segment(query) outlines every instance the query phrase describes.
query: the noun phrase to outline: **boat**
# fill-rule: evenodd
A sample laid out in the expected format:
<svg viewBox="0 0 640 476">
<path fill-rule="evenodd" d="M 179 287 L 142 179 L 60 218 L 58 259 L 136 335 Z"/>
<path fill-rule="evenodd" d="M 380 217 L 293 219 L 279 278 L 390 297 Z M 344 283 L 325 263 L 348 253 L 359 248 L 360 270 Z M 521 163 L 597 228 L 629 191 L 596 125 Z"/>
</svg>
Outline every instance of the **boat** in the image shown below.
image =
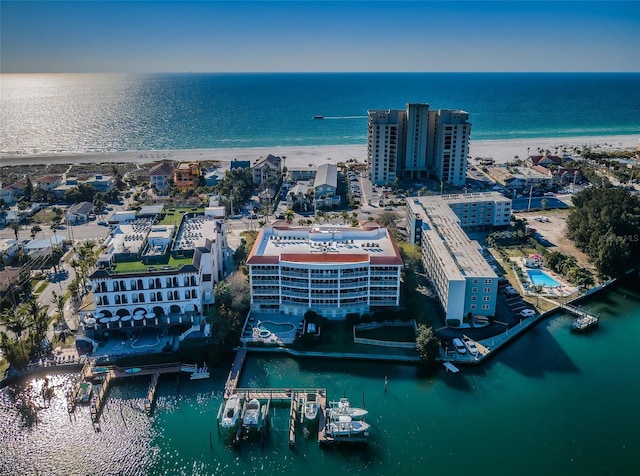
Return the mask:
<svg viewBox="0 0 640 476">
<path fill-rule="evenodd" d="M 324 119 L 324 116 L 320 115 L 315 115 L 314 114 L 313 119 Z"/>
<path fill-rule="evenodd" d="M 221 421 L 221 427 L 227 429 L 236 427 L 240 413 L 241 409 L 241 400 L 238 395 L 233 395 L 226 401 Z"/>
<path fill-rule="evenodd" d="M 133 368 L 129 368 L 124 371 L 126 373 L 130 374 L 134 374 L 142 371 L 142 369 L 140 368 L 135 367 Z"/>
<path fill-rule="evenodd" d="M 95 367 L 92 369 L 92 373 L 95 374 L 101 374 L 106 373 L 110 370 L 109 369 L 108 367 Z"/>
<path fill-rule="evenodd" d="M 251 399 L 246 405 L 243 416 L 242 424 L 245 429 L 257 429 L 259 421 L 260 413 L 260 402 L 256 399 Z"/>
<path fill-rule="evenodd" d="M 90 399 L 92 390 L 92 384 L 89 382 L 84 382 L 80 384 L 79 390 L 76 399 L 77 402 L 87 403 Z"/>
<path fill-rule="evenodd" d="M 348 416 L 354 420 L 359 420 L 363 418 L 368 412 L 367 410 L 351 406 L 348 398 L 344 397 L 337 402 L 330 402 L 330 407 L 328 410 L 328 414 L 329 418 L 336 419 L 341 416 Z"/>
<path fill-rule="evenodd" d="M 304 412 L 305 420 L 310 421 L 315 421 L 318 416 L 318 411 L 319 407 L 318 402 L 318 393 L 307 393 L 304 408 Z"/>
<path fill-rule="evenodd" d="M 371 427 L 368 423 L 361 421 L 353 420 L 350 416 L 342 415 L 337 418 L 332 420 L 327 424 L 326 431 L 327 435 L 333 437 L 366 436 L 368 436 L 367 430 Z"/>
<path fill-rule="evenodd" d="M 210 375 L 208 368 L 205 363 L 201 368 L 196 367 L 196 371 L 192 373 L 191 372 L 190 380 L 209 379 Z"/>
</svg>

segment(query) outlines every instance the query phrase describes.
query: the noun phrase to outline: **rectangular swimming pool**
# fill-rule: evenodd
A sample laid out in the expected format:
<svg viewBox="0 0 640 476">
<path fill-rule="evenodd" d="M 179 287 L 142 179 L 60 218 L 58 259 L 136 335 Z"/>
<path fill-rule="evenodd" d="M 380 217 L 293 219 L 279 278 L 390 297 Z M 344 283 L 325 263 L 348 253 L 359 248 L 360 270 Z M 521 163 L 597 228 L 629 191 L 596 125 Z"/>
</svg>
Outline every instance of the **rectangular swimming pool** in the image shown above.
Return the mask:
<svg viewBox="0 0 640 476">
<path fill-rule="evenodd" d="M 561 284 L 544 271 L 538 270 L 527 270 L 527 273 L 530 279 L 534 286 L 552 287 L 556 287 L 561 286 Z"/>
</svg>

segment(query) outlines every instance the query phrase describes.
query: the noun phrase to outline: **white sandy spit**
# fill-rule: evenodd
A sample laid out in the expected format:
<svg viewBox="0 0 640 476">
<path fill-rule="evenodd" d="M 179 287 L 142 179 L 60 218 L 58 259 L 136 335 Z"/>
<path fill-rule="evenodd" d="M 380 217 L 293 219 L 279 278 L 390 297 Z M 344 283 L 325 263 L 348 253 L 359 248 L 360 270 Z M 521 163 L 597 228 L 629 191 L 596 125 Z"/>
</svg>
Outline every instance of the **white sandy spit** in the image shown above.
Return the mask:
<svg viewBox="0 0 640 476">
<path fill-rule="evenodd" d="M 224 162 L 228 162 L 234 159 L 254 161 L 269 154 L 286 158 L 285 165 L 291 167 L 317 166 L 323 163 L 345 162 L 352 159 L 362 162 L 366 161 L 366 144 L 356 145 L 305 146 L 177 150 L 139 151 L 48 155 L 0 156 L 0 166 L 9 166 L 27 164 L 49 164 L 62 163 L 69 164 L 92 163 L 149 163 L 163 160 L 184 161 L 210 160 Z M 574 147 L 599 147 L 604 149 L 617 148 L 636 148 L 638 144 L 639 135 L 600 136 L 582 137 L 494 140 L 472 140 L 470 146 L 470 157 L 493 157 L 498 164 L 513 160 L 517 156 L 522 159 L 530 155 L 538 155 L 538 149 L 560 155 L 566 152 L 571 155 Z"/>
</svg>

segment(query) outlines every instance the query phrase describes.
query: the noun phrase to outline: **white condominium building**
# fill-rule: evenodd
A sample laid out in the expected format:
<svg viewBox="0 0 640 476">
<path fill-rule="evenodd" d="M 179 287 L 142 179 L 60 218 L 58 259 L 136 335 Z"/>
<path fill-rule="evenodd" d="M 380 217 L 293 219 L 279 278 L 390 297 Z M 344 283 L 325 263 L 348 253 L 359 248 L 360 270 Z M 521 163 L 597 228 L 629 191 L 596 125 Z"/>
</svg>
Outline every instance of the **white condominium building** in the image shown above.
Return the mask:
<svg viewBox="0 0 640 476">
<path fill-rule="evenodd" d="M 370 168 L 370 178 L 373 183 L 378 185 L 393 181 L 397 177 L 428 177 L 434 175 L 444 182 L 458 186 L 464 184 L 471 126 L 468 112 L 457 110 L 430 110 L 429 104 L 407 104 L 405 110 L 368 110 L 368 164 Z"/>
<path fill-rule="evenodd" d="M 368 162 L 371 181 L 376 184 L 385 184 L 396 179 L 399 166 L 403 159 L 404 153 L 404 128 L 406 120 L 405 112 L 400 110 L 379 110 L 377 111 L 368 111 Z"/>
<path fill-rule="evenodd" d="M 397 245 L 387 229 L 375 224 L 368 224 L 360 228 L 338 226 L 292 227 L 284 225 L 264 228 L 259 234 L 247 260 L 250 276 L 252 310 L 262 312 L 278 312 L 300 316 L 311 310 L 328 318 L 343 318 L 350 313 L 365 313 L 378 308 L 398 307 L 400 292 L 400 274 L 403 263 Z"/>
<path fill-rule="evenodd" d="M 420 245 L 425 272 L 436 290 L 447 320 L 451 325 L 460 325 L 465 316 L 474 315 L 495 315 L 498 278 L 493 269 L 483 257 L 480 244 L 469 239 L 463 229 L 479 229 L 488 226 L 505 226 L 509 224 L 511 212 L 511 201 L 498 193 L 481 193 L 420 197 L 412 197 L 407 200 L 410 229 L 410 241 Z"/>
</svg>

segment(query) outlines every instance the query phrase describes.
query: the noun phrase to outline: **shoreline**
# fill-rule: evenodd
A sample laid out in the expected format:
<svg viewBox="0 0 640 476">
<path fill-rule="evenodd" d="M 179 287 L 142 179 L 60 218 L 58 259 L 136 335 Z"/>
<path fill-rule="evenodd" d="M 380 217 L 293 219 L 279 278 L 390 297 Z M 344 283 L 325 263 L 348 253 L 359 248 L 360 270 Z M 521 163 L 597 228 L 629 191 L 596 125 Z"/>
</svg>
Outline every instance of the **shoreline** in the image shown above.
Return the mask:
<svg viewBox="0 0 640 476">
<path fill-rule="evenodd" d="M 359 162 L 366 161 L 367 144 L 359 145 L 328 145 L 198 149 L 126 151 L 87 153 L 73 153 L 20 155 L 10 154 L 0 155 L 0 166 L 5 167 L 12 166 L 29 165 L 126 163 L 145 164 L 163 161 L 206 161 L 229 162 L 234 159 L 254 161 L 263 156 L 270 154 L 286 158 L 284 163 L 288 167 L 299 167 L 316 166 L 326 162 L 337 163 L 354 159 Z M 591 146 L 606 149 L 637 148 L 640 135 L 627 135 L 587 136 L 521 139 L 470 140 L 469 157 L 492 157 L 499 164 L 513 160 L 516 155 L 522 160 L 529 155 L 537 155 L 538 149 L 547 150 L 554 154 L 562 155 L 565 148 L 570 156 L 574 147 Z"/>
</svg>

